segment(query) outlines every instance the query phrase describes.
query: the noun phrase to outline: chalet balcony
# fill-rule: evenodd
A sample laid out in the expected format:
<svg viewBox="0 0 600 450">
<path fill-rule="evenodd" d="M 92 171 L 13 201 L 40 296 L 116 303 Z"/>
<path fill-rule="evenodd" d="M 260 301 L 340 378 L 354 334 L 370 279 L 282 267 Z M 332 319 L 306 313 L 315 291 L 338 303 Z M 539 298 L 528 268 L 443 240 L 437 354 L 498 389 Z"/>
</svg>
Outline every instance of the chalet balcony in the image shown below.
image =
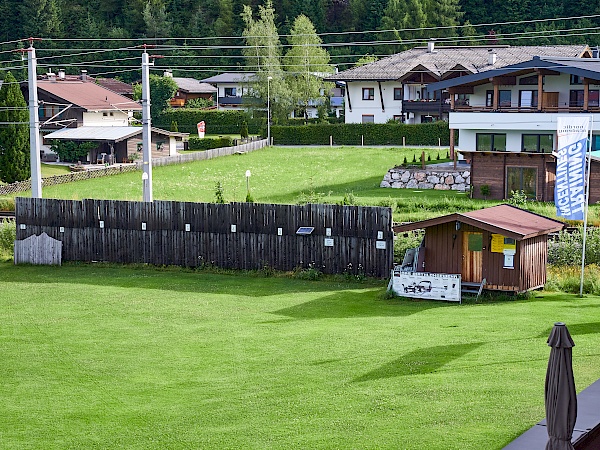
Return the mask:
<svg viewBox="0 0 600 450">
<path fill-rule="evenodd" d="M 402 111 L 408 113 L 429 113 L 450 112 L 450 104 L 445 101 L 437 100 L 403 100 L 402 105 Z"/>
<path fill-rule="evenodd" d="M 586 113 L 590 112 L 595 113 L 600 113 L 600 105 L 588 105 L 587 109 L 582 106 L 584 105 L 573 103 L 565 103 L 560 105 L 556 104 L 542 105 L 542 107 L 539 111 L 537 105 L 533 106 L 520 106 L 516 104 L 510 104 L 498 105 L 497 110 L 492 107 L 493 106 L 461 104 L 462 105 L 455 104 L 454 109 L 451 109 L 452 112 L 505 112 L 528 113 L 546 112 L 549 113 Z"/>
</svg>

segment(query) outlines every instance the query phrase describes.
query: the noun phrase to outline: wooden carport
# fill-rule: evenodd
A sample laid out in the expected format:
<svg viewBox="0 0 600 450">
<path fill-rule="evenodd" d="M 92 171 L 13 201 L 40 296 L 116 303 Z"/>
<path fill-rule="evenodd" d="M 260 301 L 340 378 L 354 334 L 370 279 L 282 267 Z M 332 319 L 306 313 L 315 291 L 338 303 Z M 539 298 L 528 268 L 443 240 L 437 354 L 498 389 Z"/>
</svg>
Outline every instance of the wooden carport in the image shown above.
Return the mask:
<svg viewBox="0 0 600 450">
<path fill-rule="evenodd" d="M 457 213 L 422 221 L 392 227 L 396 233 L 420 229 L 425 229 L 425 236 L 419 254 L 418 272 L 460 274 L 462 283 L 481 283 L 485 280 L 483 289 L 513 292 L 520 292 L 543 287 L 546 281 L 547 242 L 548 234 L 563 229 L 564 223 L 505 204 L 465 213 Z"/>
</svg>

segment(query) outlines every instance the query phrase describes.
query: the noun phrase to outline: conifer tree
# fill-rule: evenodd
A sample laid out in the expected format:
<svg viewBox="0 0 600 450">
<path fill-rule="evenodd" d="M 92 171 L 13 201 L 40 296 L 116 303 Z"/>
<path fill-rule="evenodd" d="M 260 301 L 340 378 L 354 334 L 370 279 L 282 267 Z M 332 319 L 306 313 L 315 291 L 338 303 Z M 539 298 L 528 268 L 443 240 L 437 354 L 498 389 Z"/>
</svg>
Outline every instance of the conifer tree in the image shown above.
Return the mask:
<svg viewBox="0 0 600 450">
<path fill-rule="evenodd" d="M 26 180 L 30 177 L 29 138 L 29 116 L 26 103 L 18 83 L 12 74 L 8 71 L 0 90 L 0 127 L 0 180 L 9 183 Z"/>
</svg>

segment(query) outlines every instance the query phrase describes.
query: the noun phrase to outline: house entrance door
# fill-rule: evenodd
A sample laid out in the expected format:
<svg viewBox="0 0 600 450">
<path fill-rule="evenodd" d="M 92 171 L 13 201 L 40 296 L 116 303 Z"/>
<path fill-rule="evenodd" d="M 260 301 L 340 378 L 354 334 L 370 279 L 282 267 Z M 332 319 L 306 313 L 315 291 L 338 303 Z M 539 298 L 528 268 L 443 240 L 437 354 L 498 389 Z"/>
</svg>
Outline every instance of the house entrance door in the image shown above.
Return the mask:
<svg viewBox="0 0 600 450">
<path fill-rule="evenodd" d="M 482 279 L 483 246 L 483 234 L 475 232 L 464 232 L 463 235 L 462 271 L 462 281 L 469 282 L 474 282 L 481 283 Z"/>
</svg>

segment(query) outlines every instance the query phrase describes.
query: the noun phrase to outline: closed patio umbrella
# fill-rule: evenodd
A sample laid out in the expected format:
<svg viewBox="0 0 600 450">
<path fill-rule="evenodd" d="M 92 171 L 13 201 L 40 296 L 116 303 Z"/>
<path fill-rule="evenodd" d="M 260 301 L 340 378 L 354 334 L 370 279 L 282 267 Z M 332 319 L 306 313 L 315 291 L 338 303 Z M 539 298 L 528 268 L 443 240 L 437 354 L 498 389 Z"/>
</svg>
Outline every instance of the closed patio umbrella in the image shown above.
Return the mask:
<svg viewBox="0 0 600 450">
<path fill-rule="evenodd" d="M 548 439 L 545 450 L 574 450 L 571 441 L 577 415 L 577 400 L 572 365 L 572 347 L 575 345 L 565 324 L 559 322 L 554 325 L 547 342 L 551 349 L 546 376 L 545 387 L 545 404 Z"/>
</svg>

